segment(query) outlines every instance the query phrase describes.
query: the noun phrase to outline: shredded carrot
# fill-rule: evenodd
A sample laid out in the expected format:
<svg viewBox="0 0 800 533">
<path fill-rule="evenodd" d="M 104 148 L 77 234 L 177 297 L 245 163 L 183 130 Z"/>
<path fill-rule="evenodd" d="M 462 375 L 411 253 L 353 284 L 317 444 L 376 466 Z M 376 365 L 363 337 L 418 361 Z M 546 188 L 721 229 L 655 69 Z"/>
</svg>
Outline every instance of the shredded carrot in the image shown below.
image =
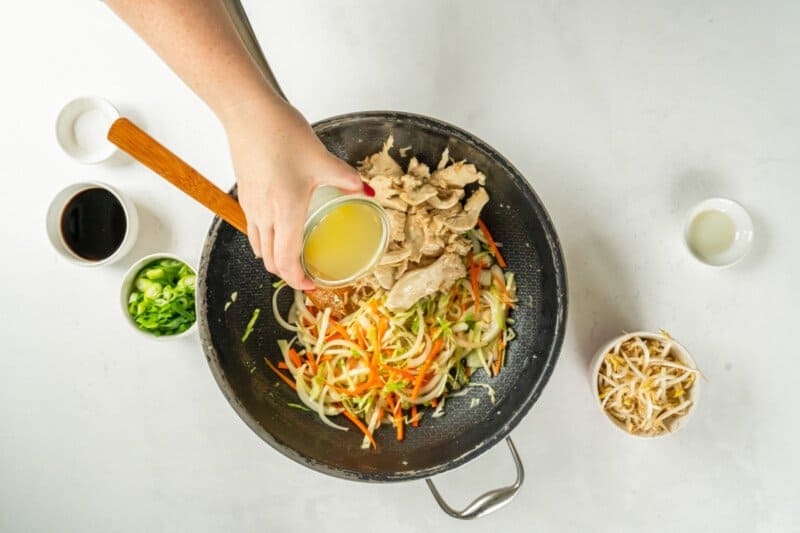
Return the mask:
<svg viewBox="0 0 800 533">
<path fill-rule="evenodd" d="M 412 426 L 417 427 L 418 427 L 418 416 L 417 418 L 418 413 L 416 404 L 412 404 L 411 410 L 412 422 Z"/>
<path fill-rule="evenodd" d="M 350 370 L 354 369 L 356 364 L 356 360 L 355 357 L 350 357 L 348 361 L 348 370 Z"/>
<path fill-rule="evenodd" d="M 383 408 L 385 407 L 381 407 L 378 412 L 378 414 L 377 421 L 379 425 L 380 423 L 383 418 L 385 409 Z"/>
<path fill-rule="evenodd" d="M 398 412 L 395 416 L 395 423 L 397 430 L 397 440 L 401 442 L 404 438 L 404 424 L 402 415 Z"/>
<path fill-rule="evenodd" d="M 273 372 L 292 388 L 296 390 L 296 385 L 291 380 L 278 370 L 269 359 L 265 357 L 264 359 L 266 364 L 273 370 Z"/>
<path fill-rule="evenodd" d="M 506 263 L 499 250 L 496 243 L 484 222 L 479 218 L 478 220 L 478 224 L 488 243 L 490 249 L 492 253 L 495 257 L 498 263 L 501 268 L 506 268 Z"/>
<path fill-rule="evenodd" d="M 366 426 L 354 415 L 345 409 L 341 412 L 360 430 L 361 430 L 371 443 L 373 448 L 377 448 L 376 442 L 373 436 Z"/>
<path fill-rule="evenodd" d="M 280 369 L 288 370 L 289 367 L 288 366 L 284 361 L 279 361 L 277 367 Z"/>
<path fill-rule="evenodd" d="M 335 320 L 331 318 L 328 323 L 341 335 L 343 339 L 348 340 L 352 340 L 346 329 Z"/>
<path fill-rule="evenodd" d="M 416 379 L 415 375 L 405 370 L 392 367 L 386 365 L 382 365 L 380 369 L 388 371 L 391 375 L 398 375 L 411 381 L 412 383 Z"/>
<path fill-rule="evenodd" d="M 390 412 L 394 413 L 396 409 L 395 403 L 393 399 L 393 395 L 389 394 L 387 397 L 387 403 L 389 404 Z"/>
<path fill-rule="evenodd" d="M 359 396 L 370 389 L 381 385 L 380 381 L 373 380 L 369 381 L 357 386 L 353 390 L 332 385 L 331 386 L 332 388 L 341 394 L 352 396 Z"/>
<path fill-rule="evenodd" d="M 388 318 L 382 316 L 379 321 L 378 326 L 378 330 L 377 334 L 378 344 L 380 344 L 388 328 Z"/>
<path fill-rule="evenodd" d="M 289 347 L 288 354 L 292 362 L 296 368 L 299 368 L 302 364 L 300 357 L 294 349 L 295 348 L 290 348 Z"/>
<path fill-rule="evenodd" d="M 371 374 L 373 377 L 377 376 L 377 368 L 380 360 L 381 348 L 381 339 L 388 326 L 388 319 L 385 317 L 381 317 L 378 324 L 375 335 L 376 335 L 372 360 L 371 365 Z"/>
<path fill-rule="evenodd" d="M 437 407 L 438 403 L 438 402 L 437 398 L 432 398 L 430 402 L 432 407 Z"/>
<path fill-rule="evenodd" d="M 440 337 L 434 344 L 422 368 L 417 376 L 411 397 L 412 400 L 416 398 L 418 394 L 424 378 L 430 366 L 435 358 L 441 350 L 443 346 L 443 341 Z"/>
<path fill-rule="evenodd" d="M 315 360 L 311 353 L 308 351 L 306 351 L 306 358 L 309 364 L 310 370 L 311 368 L 312 373 L 316 374 L 317 372 L 317 365 Z"/>
<path fill-rule="evenodd" d="M 375 315 L 379 314 L 379 310 L 378 308 L 379 304 L 377 300 L 375 299 L 369 301 L 368 305 Z"/>
<path fill-rule="evenodd" d="M 359 324 L 356 327 L 356 332 L 359 342 L 360 347 L 363 351 L 367 349 L 367 343 L 364 332 L 363 328 L 361 328 Z"/>
<path fill-rule="evenodd" d="M 504 345 L 502 337 L 499 341 L 498 349 L 498 353 L 492 369 L 495 377 L 499 374 L 502 365 L 503 359 L 503 353 Z"/>
</svg>

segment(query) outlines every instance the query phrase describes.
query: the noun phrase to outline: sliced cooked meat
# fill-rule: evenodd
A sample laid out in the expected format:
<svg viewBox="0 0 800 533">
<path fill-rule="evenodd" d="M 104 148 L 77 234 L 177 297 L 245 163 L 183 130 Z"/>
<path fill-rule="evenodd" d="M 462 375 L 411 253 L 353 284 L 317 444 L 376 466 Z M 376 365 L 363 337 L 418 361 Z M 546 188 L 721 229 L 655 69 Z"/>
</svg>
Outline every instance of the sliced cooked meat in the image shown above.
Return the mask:
<svg viewBox="0 0 800 533">
<path fill-rule="evenodd" d="M 394 188 L 391 177 L 381 174 L 373 177 L 369 180 L 369 184 L 375 192 L 375 199 L 381 206 L 394 209 L 403 212 L 407 209 L 407 204 L 398 197 L 400 191 Z"/>
<path fill-rule="evenodd" d="M 368 157 L 361 162 L 359 168 L 362 177 L 375 191 L 375 200 L 386 209 L 390 230 L 388 247 L 377 269 L 363 280 L 371 287 L 392 290 L 397 281 L 419 270 L 431 267 L 442 257 L 449 255 L 464 257 L 472 248 L 472 242 L 462 234 L 474 227 L 482 208 L 488 200 L 486 191 L 480 188 L 461 206 L 465 196 L 464 185 L 476 182 L 483 184 L 486 178 L 475 166 L 464 161 L 453 163 L 448 149 L 443 151 L 435 171 L 415 157 L 409 159 L 405 174 L 389 153 L 394 141 L 390 136 L 379 152 Z"/>
<path fill-rule="evenodd" d="M 391 266 L 383 265 L 376 267 L 373 273 L 380 286 L 384 289 L 388 290 L 391 289 L 394 284 L 395 280 L 394 274 L 395 268 Z"/>
<path fill-rule="evenodd" d="M 444 250 L 445 245 L 445 241 L 451 233 L 445 228 L 443 218 L 435 215 L 432 215 L 425 218 L 425 224 L 423 227 L 424 238 L 421 250 L 423 256 L 430 256 L 437 257 L 441 255 Z"/>
<path fill-rule="evenodd" d="M 427 200 L 428 205 L 436 209 L 449 209 L 456 205 L 465 194 L 463 189 L 450 189 L 435 196 L 433 196 Z"/>
<path fill-rule="evenodd" d="M 380 264 L 383 265 L 393 265 L 402 261 L 408 259 L 411 254 L 411 244 L 407 244 L 401 248 L 387 251 L 381 259 Z"/>
<path fill-rule="evenodd" d="M 461 213 L 463 209 L 461 203 L 457 203 L 449 208 L 443 209 L 436 209 L 432 211 L 432 214 L 437 217 L 443 219 L 450 218 L 456 215 Z"/>
<path fill-rule="evenodd" d="M 463 212 L 453 217 L 444 220 L 444 225 L 448 227 L 451 231 L 462 233 L 474 227 L 477 223 L 481 211 L 485 204 L 490 200 L 484 188 L 481 187 L 472 194 L 465 204 Z"/>
<path fill-rule="evenodd" d="M 454 253 L 462 257 L 467 255 L 472 249 L 472 244 L 470 240 L 459 234 L 451 234 L 450 242 L 445 247 L 446 252 Z"/>
<path fill-rule="evenodd" d="M 407 272 L 397 281 L 387 295 L 386 305 L 390 310 L 397 311 L 406 310 L 420 299 L 441 290 L 447 290 L 457 280 L 466 276 L 466 269 L 461 258 L 454 254 L 445 254 L 430 265 L 426 267 Z"/>
<path fill-rule="evenodd" d="M 405 230 L 405 242 L 409 247 L 409 254 L 408 259 L 413 262 L 418 262 L 422 255 L 421 250 L 424 243 L 424 227 L 426 223 L 427 213 L 417 213 L 408 215 Z"/>
<path fill-rule="evenodd" d="M 416 157 L 412 157 L 408 164 L 407 173 L 412 176 L 423 179 L 426 179 L 430 177 L 430 171 L 429 167 L 425 164 L 418 161 Z"/>
<path fill-rule="evenodd" d="M 410 174 L 406 174 L 399 178 L 401 188 L 406 192 L 410 192 L 415 190 L 423 185 L 423 179 L 419 177 L 414 176 Z"/>
<path fill-rule="evenodd" d="M 405 238 L 405 231 L 406 215 L 402 212 L 392 209 L 386 209 L 385 211 L 389 220 L 390 232 L 390 240 L 396 242 L 403 242 Z"/>
<path fill-rule="evenodd" d="M 396 161 L 389 154 L 389 150 L 393 145 L 393 138 L 391 135 L 384 144 L 382 150 L 366 158 L 360 163 L 359 170 L 367 176 L 371 177 L 379 175 L 390 176 L 399 176 L 403 174 L 402 169 Z"/>
<path fill-rule="evenodd" d="M 440 160 L 437 166 L 437 170 L 441 170 L 444 169 L 447 165 L 450 159 L 449 153 L 449 149 L 447 146 L 443 151 L 441 155 Z"/>
<path fill-rule="evenodd" d="M 461 161 L 444 168 L 441 168 L 433 173 L 431 177 L 431 182 L 438 186 L 444 186 L 462 188 L 471 183 L 477 182 L 483 185 L 485 182 L 485 175 L 476 169 L 475 164 L 467 163 Z"/>
<path fill-rule="evenodd" d="M 425 235 L 425 239 L 421 248 L 421 253 L 426 256 L 439 256 L 443 252 L 445 247 L 443 239 L 437 235 Z"/>
<path fill-rule="evenodd" d="M 399 194 L 400 198 L 409 205 L 416 206 L 425 202 L 432 198 L 437 196 L 438 192 L 436 188 L 429 184 L 424 184 L 420 188 L 413 191 L 404 191 Z"/>
<path fill-rule="evenodd" d="M 407 271 L 409 264 L 408 260 L 402 260 L 395 269 L 394 276 L 396 281 L 398 279 Z"/>
</svg>

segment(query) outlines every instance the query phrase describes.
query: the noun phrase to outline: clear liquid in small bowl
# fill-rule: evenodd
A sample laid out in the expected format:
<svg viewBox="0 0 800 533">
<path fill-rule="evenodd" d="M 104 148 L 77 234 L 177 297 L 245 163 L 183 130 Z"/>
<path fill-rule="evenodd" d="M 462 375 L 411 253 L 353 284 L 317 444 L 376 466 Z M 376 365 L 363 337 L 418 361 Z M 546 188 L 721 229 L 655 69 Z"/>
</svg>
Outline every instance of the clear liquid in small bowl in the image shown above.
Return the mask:
<svg viewBox="0 0 800 533">
<path fill-rule="evenodd" d="M 687 234 L 687 242 L 692 252 L 699 258 L 704 261 L 713 263 L 733 245 L 736 238 L 736 226 L 732 218 L 722 210 L 711 209 L 700 213 L 691 220 Z"/>
</svg>

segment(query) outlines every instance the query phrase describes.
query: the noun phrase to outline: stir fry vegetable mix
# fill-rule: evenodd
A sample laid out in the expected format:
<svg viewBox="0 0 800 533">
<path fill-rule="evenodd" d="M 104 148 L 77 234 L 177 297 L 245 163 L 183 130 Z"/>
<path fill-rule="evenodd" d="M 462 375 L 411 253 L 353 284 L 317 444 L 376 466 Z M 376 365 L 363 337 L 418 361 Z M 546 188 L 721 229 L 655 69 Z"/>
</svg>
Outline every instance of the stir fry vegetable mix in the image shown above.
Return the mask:
<svg viewBox="0 0 800 533">
<path fill-rule="evenodd" d="M 136 276 L 128 301 L 128 310 L 138 328 L 156 336 L 175 335 L 187 330 L 196 321 L 195 306 L 195 274 L 190 267 L 179 261 L 171 259 L 160 259 L 147 264 Z"/>
<path fill-rule="evenodd" d="M 280 378 L 295 390 L 303 404 L 315 412 L 326 425 L 341 430 L 349 428 L 331 420 L 334 415 L 343 415 L 364 434 L 363 448 L 376 445 L 373 435 L 381 425 L 393 425 L 398 440 L 403 440 L 406 425 L 417 426 L 423 415 L 422 407 L 435 407 L 433 417 L 442 416 L 447 395 L 468 385 L 472 372 L 482 369 L 490 376 L 497 376 L 503 365 L 507 346 L 515 334 L 509 326 L 508 313 L 515 303 L 516 289 L 513 274 L 504 272 L 488 250 L 499 252 L 493 241 L 489 244 L 484 235 L 473 230 L 474 253 L 467 258 L 469 277 L 457 281 L 451 288 L 420 300 L 405 312 L 392 313 L 384 305 L 386 292 L 378 290 L 359 299 L 358 310 L 338 321 L 334 320 L 329 309 L 315 309 L 301 292 L 296 291 L 287 322 L 278 313 L 277 296 L 285 284 L 279 283 L 273 296 L 273 312 L 283 327 L 294 332 L 296 336 L 289 341 L 278 341 L 283 360 L 277 368 L 267 357 L 265 362 Z M 279 367 L 284 367 L 292 377 L 286 376 Z M 493 390 L 487 386 L 493 402 Z"/>
<path fill-rule="evenodd" d="M 597 385 L 602 406 L 610 416 L 621 422 L 629 433 L 653 436 L 669 431 L 672 422 L 687 413 L 693 404 L 688 394 L 696 379 L 698 371 L 680 361 L 672 351 L 674 341 L 663 331 L 663 339 L 645 338 L 630 336 L 622 339 L 605 355 L 598 377 Z"/>
</svg>

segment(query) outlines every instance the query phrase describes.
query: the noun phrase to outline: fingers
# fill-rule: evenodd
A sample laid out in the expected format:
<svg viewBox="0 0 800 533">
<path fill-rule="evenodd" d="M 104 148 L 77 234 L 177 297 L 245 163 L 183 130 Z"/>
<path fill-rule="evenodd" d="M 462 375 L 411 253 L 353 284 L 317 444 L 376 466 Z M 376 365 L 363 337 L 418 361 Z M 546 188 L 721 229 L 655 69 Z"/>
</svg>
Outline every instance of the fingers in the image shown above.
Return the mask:
<svg viewBox="0 0 800 533">
<path fill-rule="evenodd" d="M 249 243 L 251 247 L 256 258 L 261 258 L 262 256 L 260 238 L 260 236 L 258 228 L 255 224 L 248 221 L 248 230 L 247 235 Z"/>
<path fill-rule="evenodd" d="M 266 269 L 273 274 L 280 275 L 279 271 L 276 264 L 274 256 L 274 239 L 275 233 L 273 224 L 269 221 L 259 229 L 260 241 L 260 247 L 262 254 L 262 259 Z"/>
<path fill-rule="evenodd" d="M 300 262 L 300 258 L 302 246 L 304 218 L 301 212 L 296 211 L 281 219 L 280 223 L 275 226 L 274 245 L 274 257 L 275 265 L 281 276 L 289 285 L 296 289 L 305 290 L 312 290 L 315 286 L 305 275 Z"/>
<path fill-rule="evenodd" d="M 271 222 L 263 222 L 263 231 L 254 223 L 248 221 L 248 232 L 247 236 L 250 245 L 256 258 L 262 259 L 266 269 L 272 273 L 278 275 L 274 259 L 273 247 L 274 237 L 274 229 Z"/>
<path fill-rule="evenodd" d="M 348 193 L 356 193 L 364 190 L 360 176 L 355 169 L 345 162 L 337 158 L 333 157 L 335 161 L 331 172 L 324 179 L 325 184 L 332 185 Z"/>
</svg>

